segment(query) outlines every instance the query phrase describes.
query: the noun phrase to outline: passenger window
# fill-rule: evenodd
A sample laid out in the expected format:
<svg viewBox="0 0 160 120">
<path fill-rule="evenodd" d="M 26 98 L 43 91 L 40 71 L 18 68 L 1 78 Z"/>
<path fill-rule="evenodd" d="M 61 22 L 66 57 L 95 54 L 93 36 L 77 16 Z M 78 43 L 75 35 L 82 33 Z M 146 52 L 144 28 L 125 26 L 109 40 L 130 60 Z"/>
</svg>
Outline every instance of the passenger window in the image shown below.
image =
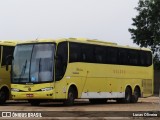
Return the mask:
<svg viewBox="0 0 160 120">
<path fill-rule="evenodd" d="M 6 65 L 6 59 L 9 55 L 13 55 L 14 49 L 16 47 L 10 46 L 3 46 L 3 53 L 2 62 L 2 66 L 5 65 Z M 8 65 L 11 65 L 11 62 L 13 61 L 9 60 L 8 63 Z"/>
<path fill-rule="evenodd" d="M 148 66 L 152 65 L 152 53 L 150 52 L 146 52 L 146 57 L 147 61 L 146 59 L 146 65 Z"/>
<path fill-rule="evenodd" d="M 128 59 L 129 57 L 128 64 L 131 65 L 139 65 L 139 54 L 137 53 L 140 53 L 136 50 L 129 50 Z"/>
<path fill-rule="evenodd" d="M 82 57 L 83 61 L 82 59 L 83 62 L 95 63 L 96 59 L 95 61 L 94 52 L 94 46 L 92 45 L 86 44 L 82 44 Z"/>
<path fill-rule="evenodd" d="M 120 65 L 126 65 L 128 61 L 127 50 L 128 49 L 119 49 L 118 60 Z"/>
<path fill-rule="evenodd" d="M 117 48 L 115 47 L 108 47 L 107 56 L 107 63 L 110 64 L 117 64 L 118 63 L 117 60 Z"/>
<path fill-rule="evenodd" d="M 150 66 L 152 63 L 152 57 L 151 52 L 147 51 L 141 51 L 140 62 L 142 67 L 143 66 Z"/>
<path fill-rule="evenodd" d="M 67 67 L 68 57 L 68 43 L 66 42 L 61 42 L 63 43 L 59 43 L 57 48 L 56 59 L 56 67 L 55 65 L 56 69 L 56 81 L 61 80 L 63 77 L 65 73 Z"/>
<path fill-rule="evenodd" d="M 75 43 L 70 43 L 69 47 L 70 45 L 70 52 L 69 57 L 70 55 L 69 60 L 71 62 L 82 62 L 82 55 L 81 48 L 81 44 Z"/>
<path fill-rule="evenodd" d="M 96 63 L 106 63 L 106 56 L 107 52 L 106 54 L 107 50 L 106 47 L 102 46 L 96 46 L 95 49 L 95 55 Z"/>
</svg>

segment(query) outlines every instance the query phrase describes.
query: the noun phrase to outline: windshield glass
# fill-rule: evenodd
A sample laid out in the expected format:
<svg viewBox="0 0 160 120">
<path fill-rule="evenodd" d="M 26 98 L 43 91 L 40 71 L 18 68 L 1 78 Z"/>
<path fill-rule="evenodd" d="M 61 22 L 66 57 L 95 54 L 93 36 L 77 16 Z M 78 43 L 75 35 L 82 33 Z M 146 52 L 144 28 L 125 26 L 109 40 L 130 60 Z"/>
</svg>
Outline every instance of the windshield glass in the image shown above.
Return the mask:
<svg viewBox="0 0 160 120">
<path fill-rule="evenodd" d="M 29 82 L 29 72 L 30 60 L 32 51 L 33 45 L 19 45 L 21 46 L 17 46 L 15 49 L 14 55 L 14 59 L 15 57 L 13 65 L 12 69 L 13 67 L 13 73 L 12 71 L 13 82 Z"/>
<path fill-rule="evenodd" d="M 54 44 L 34 44 L 30 45 L 20 45 L 16 46 L 14 54 L 14 58 L 12 70 L 12 83 L 33 83 L 48 82 L 53 80 L 53 73 L 54 53 L 55 49 Z"/>
</svg>

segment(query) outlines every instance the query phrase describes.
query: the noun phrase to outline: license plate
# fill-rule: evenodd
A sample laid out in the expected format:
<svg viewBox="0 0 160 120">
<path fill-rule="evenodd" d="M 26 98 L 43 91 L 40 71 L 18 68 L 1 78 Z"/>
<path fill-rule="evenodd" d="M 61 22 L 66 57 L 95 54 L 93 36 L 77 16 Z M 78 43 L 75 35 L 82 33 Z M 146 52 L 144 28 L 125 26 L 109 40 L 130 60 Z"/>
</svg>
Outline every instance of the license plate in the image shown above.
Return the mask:
<svg viewBox="0 0 160 120">
<path fill-rule="evenodd" d="M 31 94 L 26 94 L 26 97 L 33 97 L 35 95 Z"/>
</svg>

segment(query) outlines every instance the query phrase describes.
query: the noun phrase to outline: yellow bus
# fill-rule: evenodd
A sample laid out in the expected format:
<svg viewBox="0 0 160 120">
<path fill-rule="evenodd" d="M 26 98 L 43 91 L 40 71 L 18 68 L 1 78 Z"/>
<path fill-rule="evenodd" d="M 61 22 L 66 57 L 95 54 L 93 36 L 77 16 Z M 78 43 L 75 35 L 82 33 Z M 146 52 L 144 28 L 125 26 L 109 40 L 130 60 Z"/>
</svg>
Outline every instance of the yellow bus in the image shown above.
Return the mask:
<svg viewBox="0 0 160 120">
<path fill-rule="evenodd" d="M 7 100 L 9 99 L 11 95 L 10 94 L 10 71 L 8 70 L 6 70 L 6 64 L 9 65 L 11 65 L 11 58 L 9 57 L 13 56 L 14 49 L 16 44 L 17 43 L 11 40 L 9 41 L 0 41 L 0 104 L 4 104 L 6 101 Z M 9 68 L 10 70 L 10 67 Z"/>
<path fill-rule="evenodd" d="M 115 43 L 106 42 L 97 40 L 86 39 L 80 38 L 67 38 L 69 39 L 47 40 L 42 40 L 30 41 L 23 43 L 17 45 L 14 52 L 14 58 L 12 68 L 11 92 L 13 99 L 20 100 L 27 100 L 33 105 L 38 105 L 42 102 L 51 101 L 49 100 L 59 101 L 63 101 L 65 105 L 73 105 L 75 99 L 88 99 L 92 103 L 105 103 L 108 99 L 112 99 L 117 100 L 117 102 L 133 103 L 137 102 L 139 97 L 147 97 L 153 95 L 153 69 L 152 54 L 150 50 L 145 48 L 135 48 L 127 46 L 120 46 Z"/>
</svg>

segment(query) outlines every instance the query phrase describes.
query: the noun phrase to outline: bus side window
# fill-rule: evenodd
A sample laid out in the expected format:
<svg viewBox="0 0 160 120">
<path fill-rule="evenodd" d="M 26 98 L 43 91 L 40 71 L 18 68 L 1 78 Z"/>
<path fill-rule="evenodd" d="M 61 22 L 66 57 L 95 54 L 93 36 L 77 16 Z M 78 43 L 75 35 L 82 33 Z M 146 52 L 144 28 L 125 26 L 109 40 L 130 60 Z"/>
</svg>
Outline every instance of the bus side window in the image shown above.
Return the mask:
<svg viewBox="0 0 160 120">
<path fill-rule="evenodd" d="M 67 42 L 63 42 L 58 44 L 56 56 L 57 56 L 56 59 L 56 63 L 55 67 L 56 71 L 55 69 L 56 73 L 56 77 L 55 75 L 56 81 L 57 81 L 62 79 L 65 73 L 67 65 L 68 59 L 68 43 Z"/>
<path fill-rule="evenodd" d="M 83 61 L 82 59 L 83 62 L 95 63 L 94 52 L 94 46 L 92 45 L 86 44 L 82 44 L 82 57 Z"/>
<path fill-rule="evenodd" d="M 129 50 L 128 58 L 129 58 L 128 62 L 130 62 L 127 64 L 131 65 L 135 65 L 138 66 L 139 64 L 139 55 L 137 50 Z"/>
<path fill-rule="evenodd" d="M 141 66 L 146 66 L 146 56 L 144 51 L 141 51 L 140 54 L 140 62 Z"/>
<path fill-rule="evenodd" d="M 118 64 L 117 57 L 117 48 L 115 47 L 108 47 L 107 56 L 107 63 L 110 64 Z"/>
<path fill-rule="evenodd" d="M 152 65 L 152 53 L 148 51 L 147 53 L 146 51 L 146 60 L 147 58 L 146 62 L 147 67 L 148 66 Z"/>
<path fill-rule="evenodd" d="M 152 63 L 152 57 L 151 52 L 147 51 L 141 51 L 140 62 L 141 62 L 141 66 L 150 66 Z"/>
<path fill-rule="evenodd" d="M 81 46 L 81 44 L 75 43 L 71 43 L 70 41 L 70 43 L 69 47 L 70 45 L 69 54 L 70 52 L 69 57 L 69 62 L 81 62 L 82 60 Z"/>
<path fill-rule="evenodd" d="M 95 63 L 106 63 L 106 54 L 107 50 L 106 47 L 102 46 L 96 46 L 95 49 L 95 60 L 96 58 Z"/>
<path fill-rule="evenodd" d="M 118 61 L 120 65 L 126 65 L 127 61 L 128 62 L 127 49 L 124 49 L 120 48 L 119 51 L 118 57 Z"/>
<path fill-rule="evenodd" d="M 14 49 L 14 47 L 12 46 L 3 46 L 3 51 L 2 56 L 3 54 L 2 61 L 2 66 L 6 65 L 6 59 L 9 55 L 13 55 Z M 13 61 L 9 60 L 8 63 L 8 65 L 11 65 L 11 62 Z"/>
</svg>

